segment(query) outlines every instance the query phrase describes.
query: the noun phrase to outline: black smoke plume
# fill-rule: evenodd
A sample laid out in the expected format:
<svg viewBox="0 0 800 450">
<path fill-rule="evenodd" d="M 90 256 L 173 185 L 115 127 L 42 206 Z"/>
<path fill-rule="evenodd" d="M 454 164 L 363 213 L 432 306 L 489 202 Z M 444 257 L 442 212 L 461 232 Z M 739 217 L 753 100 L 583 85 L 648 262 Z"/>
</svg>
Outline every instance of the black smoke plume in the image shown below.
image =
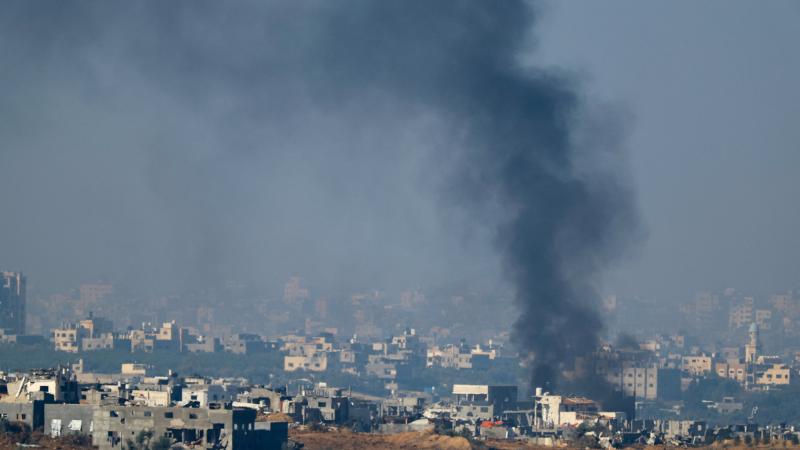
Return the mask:
<svg viewBox="0 0 800 450">
<path fill-rule="evenodd" d="M 558 71 L 537 67 L 521 57 L 531 53 L 538 12 L 534 4 L 521 1 L 185 1 L 6 2 L 0 20 L 0 49 L 5 63 L 0 75 L 0 133 L 3 137 L 0 187 L 9 192 L 7 210 L 23 210 L 0 224 L 5 255 L 30 255 L 40 279 L 57 274 L 74 278 L 99 273 L 131 278 L 138 284 L 176 283 L 184 286 L 232 276 L 285 278 L 294 271 L 331 279 L 404 277 L 402 282 L 461 269 L 470 256 L 440 245 L 451 233 L 426 231 L 426 202 L 409 184 L 444 191 L 436 204 L 451 221 L 454 216 L 492 234 L 505 276 L 514 285 L 519 316 L 512 335 L 523 352 L 533 358 L 533 384 L 551 384 L 573 359 L 593 351 L 603 324 L 594 311 L 601 271 L 620 253 L 637 220 L 613 121 L 590 113 L 574 80 Z"/>
</svg>

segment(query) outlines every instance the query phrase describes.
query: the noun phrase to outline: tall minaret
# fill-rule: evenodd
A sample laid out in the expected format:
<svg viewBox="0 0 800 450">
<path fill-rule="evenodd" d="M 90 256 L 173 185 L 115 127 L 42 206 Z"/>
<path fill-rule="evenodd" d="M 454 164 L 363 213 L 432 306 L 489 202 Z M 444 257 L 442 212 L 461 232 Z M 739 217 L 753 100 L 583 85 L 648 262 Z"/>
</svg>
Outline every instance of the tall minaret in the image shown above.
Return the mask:
<svg viewBox="0 0 800 450">
<path fill-rule="evenodd" d="M 746 362 L 751 363 L 755 363 L 757 356 L 760 352 L 759 329 L 757 323 L 753 322 L 749 328 L 749 341 L 745 348 L 745 356 Z"/>
</svg>

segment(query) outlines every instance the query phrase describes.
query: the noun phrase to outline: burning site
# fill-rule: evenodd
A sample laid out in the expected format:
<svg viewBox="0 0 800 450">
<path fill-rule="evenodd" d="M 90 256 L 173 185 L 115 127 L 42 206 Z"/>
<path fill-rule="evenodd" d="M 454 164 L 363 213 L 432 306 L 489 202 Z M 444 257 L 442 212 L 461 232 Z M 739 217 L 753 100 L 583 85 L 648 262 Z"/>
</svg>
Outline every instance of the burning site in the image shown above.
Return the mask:
<svg viewBox="0 0 800 450">
<path fill-rule="evenodd" d="M 0 187 L 5 195 L 0 223 L 0 449 L 27 446 L 113 450 L 323 448 L 489 448 L 798 445 L 800 410 L 793 405 L 800 366 L 800 308 L 796 197 L 798 61 L 794 49 L 800 12 L 791 2 L 674 4 L 616 1 L 593 4 L 552 0 L 328 1 L 11 1 L 0 15 Z"/>
</svg>

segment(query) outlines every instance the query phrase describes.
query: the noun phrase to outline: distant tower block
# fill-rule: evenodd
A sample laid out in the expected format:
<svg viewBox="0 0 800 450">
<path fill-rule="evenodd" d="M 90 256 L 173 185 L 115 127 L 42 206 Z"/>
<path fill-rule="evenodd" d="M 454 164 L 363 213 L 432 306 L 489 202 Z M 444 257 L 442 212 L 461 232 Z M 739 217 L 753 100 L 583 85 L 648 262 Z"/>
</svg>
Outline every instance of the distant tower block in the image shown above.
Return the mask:
<svg viewBox="0 0 800 450">
<path fill-rule="evenodd" d="M 759 353 L 761 352 L 759 334 L 759 329 L 757 323 L 752 322 L 749 328 L 749 339 L 748 343 L 745 347 L 745 357 L 747 362 L 751 363 L 755 362 Z"/>
<path fill-rule="evenodd" d="M 0 271 L 0 329 L 5 329 L 8 334 L 25 334 L 26 296 L 26 278 L 22 273 L 18 272 Z"/>
</svg>

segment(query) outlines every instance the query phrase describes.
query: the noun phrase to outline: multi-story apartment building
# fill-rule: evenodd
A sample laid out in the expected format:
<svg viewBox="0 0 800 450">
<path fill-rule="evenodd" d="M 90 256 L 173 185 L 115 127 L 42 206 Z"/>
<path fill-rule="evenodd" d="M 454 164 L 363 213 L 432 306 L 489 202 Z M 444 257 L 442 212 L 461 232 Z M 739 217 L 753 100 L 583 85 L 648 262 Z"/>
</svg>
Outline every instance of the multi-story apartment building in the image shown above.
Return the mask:
<svg viewBox="0 0 800 450">
<path fill-rule="evenodd" d="M 754 321 L 754 297 L 746 297 L 729 308 L 729 329 L 738 329 Z"/>
<path fill-rule="evenodd" d="M 789 385 L 791 382 L 791 370 L 786 364 L 774 364 L 756 371 L 756 383 L 760 385 Z"/>
<path fill-rule="evenodd" d="M 731 379 L 743 384 L 746 380 L 747 370 L 747 365 L 738 359 L 728 359 L 723 362 L 714 362 L 714 370 L 719 377 Z"/>
<path fill-rule="evenodd" d="M 4 271 L 0 273 L 0 329 L 5 329 L 8 334 L 14 334 L 18 335 L 25 334 L 26 292 L 26 277 L 20 272 L 16 272 Z"/>
<path fill-rule="evenodd" d="M 712 358 L 709 356 L 701 355 L 697 356 L 693 355 L 691 356 L 684 356 L 682 359 L 682 369 L 690 374 L 690 375 L 697 376 L 703 375 L 712 371 Z"/>
</svg>

